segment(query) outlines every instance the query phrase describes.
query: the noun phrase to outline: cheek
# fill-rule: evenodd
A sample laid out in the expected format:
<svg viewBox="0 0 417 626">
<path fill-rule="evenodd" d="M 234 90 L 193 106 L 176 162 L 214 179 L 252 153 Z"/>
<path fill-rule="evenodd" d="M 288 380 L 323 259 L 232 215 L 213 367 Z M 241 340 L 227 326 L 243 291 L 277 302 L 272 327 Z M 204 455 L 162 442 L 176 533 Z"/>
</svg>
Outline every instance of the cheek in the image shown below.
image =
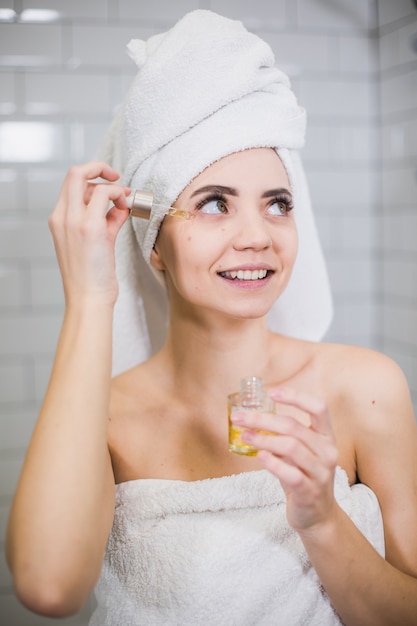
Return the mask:
<svg viewBox="0 0 417 626">
<path fill-rule="evenodd" d="M 294 262 L 298 252 L 298 232 L 295 223 L 292 223 L 288 228 L 286 235 L 282 238 L 280 242 L 280 246 L 282 251 L 289 260 L 293 258 Z"/>
<path fill-rule="evenodd" d="M 171 241 L 169 245 L 163 247 L 163 257 L 166 269 L 166 273 L 170 276 L 172 283 L 178 287 L 184 282 L 190 281 L 192 276 L 201 264 L 202 257 L 201 246 L 198 246 L 194 237 L 190 234 L 183 237 L 179 237 Z"/>
<path fill-rule="evenodd" d="M 181 293 L 191 295 L 209 288 L 210 277 L 222 254 L 221 246 L 219 246 L 219 233 L 207 233 L 193 232 L 187 233 L 185 237 L 178 238 L 172 248 L 167 271 L 174 286 Z"/>
<path fill-rule="evenodd" d="M 295 259 L 298 253 L 298 246 L 299 242 L 298 237 L 298 233 L 296 227 L 294 226 L 291 239 L 291 245 L 292 253 Z"/>
<path fill-rule="evenodd" d="M 175 252 L 175 269 L 180 281 L 182 277 L 186 281 L 193 281 L 193 278 L 200 274 L 201 278 L 201 271 L 206 268 L 210 264 L 209 256 L 205 242 L 197 238 L 192 235 L 188 235 L 178 246 Z"/>
</svg>

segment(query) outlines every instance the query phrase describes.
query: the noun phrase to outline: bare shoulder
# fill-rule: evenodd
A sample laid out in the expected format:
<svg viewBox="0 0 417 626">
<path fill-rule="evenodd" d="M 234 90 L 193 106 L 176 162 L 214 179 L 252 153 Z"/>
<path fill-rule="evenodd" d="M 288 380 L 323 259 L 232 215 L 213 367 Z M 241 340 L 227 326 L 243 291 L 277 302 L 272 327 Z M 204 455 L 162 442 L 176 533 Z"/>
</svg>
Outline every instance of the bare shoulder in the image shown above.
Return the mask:
<svg viewBox="0 0 417 626">
<path fill-rule="evenodd" d="M 396 362 L 382 353 L 363 347 L 339 344 L 325 344 L 318 344 L 317 358 L 322 375 L 327 378 L 330 395 L 336 395 L 340 402 L 349 405 L 350 410 L 356 414 L 357 410 L 363 418 L 363 411 L 372 407 L 382 409 L 400 405 L 404 407 L 411 405 L 408 383 L 402 370 Z"/>
<path fill-rule="evenodd" d="M 393 436 L 401 439 L 401 433 L 415 433 L 416 425 L 408 383 L 403 371 L 397 363 L 386 355 L 366 348 L 346 345 L 324 344 L 321 356 L 323 372 L 328 382 L 328 397 L 331 398 L 338 413 L 348 422 L 354 435 L 356 450 L 360 450 L 366 441 L 376 448 L 378 441 L 386 440 Z"/>
<path fill-rule="evenodd" d="M 349 431 L 352 435 L 356 464 L 357 479 L 371 488 L 378 497 L 384 522 L 387 560 L 404 571 L 417 575 L 417 537 L 415 531 L 417 520 L 417 428 L 406 377 L 397 363 L 385 355 L 368 349 L 350 346 L 324 345 L 320 355 L 329 378 L 329 385 L 333 384 L 336 391 L 335 408 L 342 420 L 349 422 Z"/>
<path fill-rule="evenodd" d="M 410 396 L 407 381 L 402 370 L 396 362 L 382 353 L 363 347 L 344 344 L 310 342 L 286 337 L 286 359 L 290 362 L 292 358 L 294 362 L 293 368 L 295 372 L 298 369 L 306 373 L 303 383 L 308 379 L 308 386 L 312 382 L 315 388 L 331 402 L 337 402 L 349 406 L 350 413 L 359 411 L 361 415 L 366 406 L 387 405 L 401 403 L 410 404 Z M 279 357 L 282 352 L 282 343 L 277 351 Z"/>
</svg>

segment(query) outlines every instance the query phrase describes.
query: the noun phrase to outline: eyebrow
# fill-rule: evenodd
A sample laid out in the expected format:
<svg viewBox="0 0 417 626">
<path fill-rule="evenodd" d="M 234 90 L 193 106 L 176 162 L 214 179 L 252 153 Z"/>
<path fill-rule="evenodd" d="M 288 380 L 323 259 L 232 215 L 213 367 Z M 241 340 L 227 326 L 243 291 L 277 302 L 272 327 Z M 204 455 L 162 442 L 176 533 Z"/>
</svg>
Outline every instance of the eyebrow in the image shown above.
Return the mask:
<svg viewBox="0 0 417 626">
<path fill-rule="evenodd" d="M 200 194 L 209 192 L 214 193 L 218 193 L 235 196 L 238 196 L 238 192 L 233 188 L 227 186 L 217 185 L 207 185 L 196 190 L 192 193 L 191 197 L 193 197 Z"/>
<path fill-rule="evenodd" d="M 191 198 L 197 195 L 204 193 L 215 193 L 228 195 L 235 196 L 239 195 L 237 189 L 226 186 L 220 185 L 207 185 L 196 190 L 192 193 Z M 264 192 L 261 197 L 266 198 L 273 197 L 285 193 L 291 197 L 292 195 L 289 189 L 282 187 L 280 188 L 272 189 Z"/>
<path fill-rule="evenodd" d="M 266 198 L 278 196 L 282 194 L 284 194 L 292 198 L 292 194 L 288 188 L 282 187 L 280 188 L 272 189 L 264 192 L 261 197 Z"/>
</svg>

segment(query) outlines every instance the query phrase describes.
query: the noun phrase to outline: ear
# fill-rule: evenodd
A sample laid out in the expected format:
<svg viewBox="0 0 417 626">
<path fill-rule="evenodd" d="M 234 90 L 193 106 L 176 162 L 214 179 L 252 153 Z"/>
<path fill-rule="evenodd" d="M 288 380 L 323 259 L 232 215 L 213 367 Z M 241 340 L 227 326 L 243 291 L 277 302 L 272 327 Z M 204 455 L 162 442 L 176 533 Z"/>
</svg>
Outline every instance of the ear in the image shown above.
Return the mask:
<svg viewBox="0 0 417 626">
<path fill-rule="evenodd" d="M 165 263 L 163 262 L 162 257 L 158 248 L 156 244 L 152 250 L 150 260 L 151 264 L 154 269 L 160 270 L 162 271 L 166 269 Z"/>
</svg>

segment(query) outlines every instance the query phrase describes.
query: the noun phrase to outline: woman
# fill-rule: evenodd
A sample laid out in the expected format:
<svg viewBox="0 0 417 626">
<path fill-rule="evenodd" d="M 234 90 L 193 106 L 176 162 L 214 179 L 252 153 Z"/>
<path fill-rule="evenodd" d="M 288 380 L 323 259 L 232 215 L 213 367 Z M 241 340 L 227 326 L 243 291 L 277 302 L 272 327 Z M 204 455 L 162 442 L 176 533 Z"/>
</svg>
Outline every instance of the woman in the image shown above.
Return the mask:
<svg viewBox="0 0 417 626">
<path fill-rule="evenodd" d="M 28 452 L 11 512 L 8 536 L 8 558 L 19 598 L 32 610 L 55 617 L 79 611 L 97 581 L 98 606 L 91 624 L 378 624 L 417 624 L 417 436 L 406 382 L 399 368 L 383 355 L 355 347 L 323 344 L 269 331 L 265 317 L 273 310 L 277 325 L 324 333 L 329 309 L 325 281 L 313 234 L 307 241 L 308 203 L 299 163 L 293 151 L 301 145 L 305 118 L 290 91 L 287 79 L 273 68 L 269 48 L 240 25 L 203 10 L 185 16 L 169 33 L 129 46 L 140 71 L 108 141 L 114 164 L 119 158 L 123 175 L 102 161 L 71 168 L 50 222 L 64 283 L 66 311 L 51 379 Z M 243 439 L 260 450 L 255 458 L 229 454 L 227 442 L 226 398 L 248 374 L 261 377 L 277 406 L 276 415 L 236 413 L 235 424 L 246 429 Z M 121 363 L 141 357 L 135 329 L 152 326 L 149 298 L 160 299 L 153 273 L 165 285 L 169 302 L 169 326 L 163 346 L 149 359 L 126 369 Z M 192 219 L 165 216 L 165 209 L 153 208 L 150 221 L 130 219 L 127 197 L 132 188 L 147 188 L 162 205 L 174 205 Z M 136 250 L 138 244 L 153 271 L 147 274 Z M 117 375 L 110 384 L 113 335 Z M 130 306 L 136 318 L 134 327 L 123 316 Z M 202 95 L 187 108 L 192 92 Z M 122 345 L 133 344 L 133 357 Z M 101 176 L 106 184 L 89 182 Z M 312 283 L 316 299 L 308 298 Z"/>
</svg>

